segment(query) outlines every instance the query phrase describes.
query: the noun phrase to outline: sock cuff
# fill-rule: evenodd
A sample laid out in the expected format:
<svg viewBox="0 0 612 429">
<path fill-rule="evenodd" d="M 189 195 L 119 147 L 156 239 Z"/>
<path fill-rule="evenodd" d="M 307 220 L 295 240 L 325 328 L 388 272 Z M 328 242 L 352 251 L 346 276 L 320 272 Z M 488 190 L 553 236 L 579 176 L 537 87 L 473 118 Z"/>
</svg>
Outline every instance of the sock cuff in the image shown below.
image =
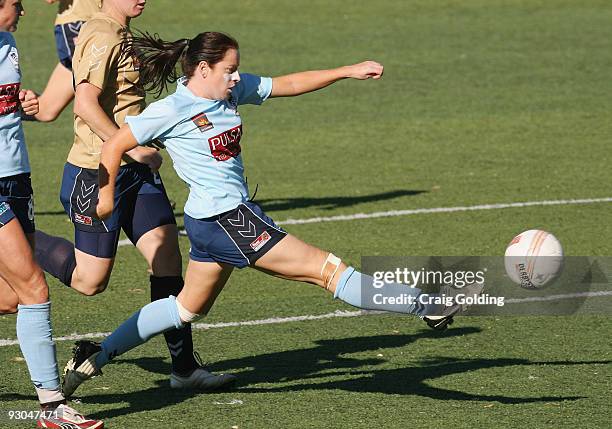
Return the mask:
<svg viewBox="0 0 612 429">
<path fill-rule="evenodd" d="M 50 311 L 51 303 L 50 301 L 46 301 L 48 302 L 37 304 L 29 304 L 25 305 L 21 304 L 18 304 L 18 312 L 46 312 Z"/>
<path fill-rule="evenodd" d="M 35 387 L 39 401 L 41 405 L 46 404 L 58 402 L 64 402 L 65 398 L 59 386 L 57 388 L 49 389 Z"/>
<path fill-rule="evenodd" d="M 338 299 L 339 296 L 342 290 L 345 286 L 349 279 L 355 271 L 356 271 L 354 267 L 350 266 L 341 274 L 341 275 L 337 284 L 336 289 L 334 295 L 334 299 Z"/>
<path fill-rule="evenodd" d="M 184 325 L 182 321 L 179 313 L 178 302 L 174 296 L 170 295 L 167 299 L 168 299 L 168 309 L 170 313 L 172 321 L 176 329 L 181 329 Z"/>
</svg>

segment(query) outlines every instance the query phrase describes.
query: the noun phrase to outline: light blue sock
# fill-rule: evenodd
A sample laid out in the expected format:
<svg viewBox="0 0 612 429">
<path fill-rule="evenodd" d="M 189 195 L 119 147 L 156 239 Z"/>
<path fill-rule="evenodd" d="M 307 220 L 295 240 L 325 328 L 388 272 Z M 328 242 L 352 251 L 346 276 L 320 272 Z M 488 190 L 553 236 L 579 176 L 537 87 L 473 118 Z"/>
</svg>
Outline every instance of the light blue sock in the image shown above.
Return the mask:
<svg viewBox="0 0 612 429">
<path fill-rule="evenodd" d="M 386 283 L 380 288 L 373 288 L 374 281 L 373 277 L 358 272 L 353 267 L 349 267 L 341 275 L 335 291 L 334 298 L 342 300 L 351 305 L 362 309 L 371 310 L 375 310 L 420 315 L 437 314 L 440 310 L 441 305 L 424 303 L 420 302 L 419 296 L 427 297 L 427 294 L 423 294 L 421 289 L 408 287 L 407 285 L 398 283 Z M 390 303 L 388 299 L 383 302 L 383 298 L 395 298 L 395 303 Z"/>
<path fill-rule="evenodd" d="M 32 381 L 37 389 L 54 390 L 59 390 L 60 384 L 56 354 L 56 348 L 52 338 L 52 331 L 50 319 L 50 301 L 42 304 L 18 305 L 18 312 L 16 324 L 17 336 L 21 350 L 26 362 Z"/>
<path fill-rule="evenodd" d="M 122 354 L 144 343 L 154 336 L 171 329 L 181 329 L 183 325 L 179 315 L 175 297 L 170 295 L 170 297 L 155 301 L 148 304 L 135 313 L 121 325 L 108 337 L 101 343 L 102 351 L 96 358 L 96 367 L 100 368 L 113 358 Z"/>
</svg>

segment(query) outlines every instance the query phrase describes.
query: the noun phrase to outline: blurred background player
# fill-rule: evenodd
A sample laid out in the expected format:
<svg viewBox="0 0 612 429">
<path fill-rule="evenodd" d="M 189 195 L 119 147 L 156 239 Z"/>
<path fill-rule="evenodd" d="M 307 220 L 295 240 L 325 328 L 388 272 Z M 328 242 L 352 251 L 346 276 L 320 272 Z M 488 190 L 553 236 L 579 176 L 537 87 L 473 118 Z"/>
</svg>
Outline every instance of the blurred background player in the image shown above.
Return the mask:
<svg viewBox="0 0 612 429">
<path fill-rule="evenodd" d="M 72 59 L 78 35 L 82 25 L 96 13 L 100 11 L 102 0 L 43 0 L 50 4 L 58 3 L 59 9 L 56 17 L 54 30 L 56 46 L 59 61 L 52 73 L 44 91 L 39 97 L 40 109 L 35 119 L 44 122 L 54 121 L 74 98 L 74 92 L 72 72 Z"/>
<path fill-rule="evenodd" d="M 40 427 L 103 428 L 103 422 L 86 419 L 68 406 L 61 390 L 50 318 L 49 290 L 42 271 L 33 259 L 34 233 L 35 227 L 29 162 L 22 125 L 22 116 L 34 116 L 38 111 L 38 100 L 31 90 L 20 90 L 21 76 L 18 51 L 11 32 L 16 32 L 19 18 L 24 12 L 20 0 L 0 0 L 0 249 L 0 312 L 14 312 L 18 310 L 16 328 L 19 344 L 37 393 L 41 407 L 45 412 L 37 422 Z"/>
<path fill-rule="evenodd" d="M 144 0 L 104 0 L 102 12 L 95 14 L 81 29 L 73 57 L 73 73 L 75 81 L 75 139 L 64 169 L 60 199 L 74 226 L 75 245 L 64 239 L 37 232 L 36 258 L 42 268 L 68 286 L 86 295 L 93 295 L 103 292 L 108 284 L 115 259 L 119 237 L 122 229 L 148 262 L 152 301 L 179 294 L 183 286 L 181 254 L 178 245 L 178 233 L 175 218 L 157 169 L 161 166 L 162 158 L 155 148 L 140 147 L 130 152 L 123 160 L 115 200 L 115 215 L 104 222 L 94 218 L 98 191 L 98 169 L 102 144 L 111 137 L 124 122 L 125 115 L 137 115 L 145 108 L 145 93 L 139 82 L 139 74 L 132 57 L 123 51 L 123 38 L 129 36 L 129 21 L 141 15 L 145 6 Z M 166 333 L 165 337 L 172 359 L 171 388 L 184 388 L 213 389 L 234 381 L 234 376 L 214 375 L 205 370 L 195 358 L 190 324 Z"/>
<path fill-rule="evenodd" d="M 64 382 L 65 391 L 69 395 L 85 380 L 94 375 L 111 359 L 143 343 L 156 334 L 192 322 L 208 312 L 235 268 L 251 267 L 278 277 L 315 284 L 347 303 L 362 309 L 382 310 L 422 316 L 437 315 L 447 323 L 460 308 L 457 304 L 447 307 L 424 303 L 417 299 L 424 293 L 419 289 L 396 283 L 386 283 L 379 290 L 383 297 L 413 297 L 417 300 L 394 304 L 363 299 L 363 288 L 372 289 L 373 279 L 344 264 L 337 256 L 305 243 L 277 226 L 249 197 L 241 155 L 242 119 L 238 112 L 239 104 L 260 105 L 269 98 L 295 96 L 318 90 L 346 78 L 361 80 L 382 78 L 383 66 L 373 60 L 329 70 L 308 71 L 272 78 L 238 73 L 240 59 L 237 41 L 223 33 L 207 32 L 190 39 L 168 42 L 146 34 L 132 39 L 132 49 L 140 65 L 141 74 L 147 89 L 161 91 L 167 84 L 176 80 L 174 65 L 180 61 L 185 78 L 178 79 L 176 93 L 152 104 L 137 116 L 127 116 L 125 125 L 103 146 L 100 167 L 100 189 L 97 213 L 102 220 L 114 215 L 114 200 L 122 156 L 137 147 L 159 138 L 171 154 L 177 174 L 189 185 L 190 192 L 185 208 L 185 224 L 191 247 L 184 288 L 176 299 L 171 297 L 149 304 L 133 315 L 99 345 L 88 341 L 79 342 L 72 360 L 67 364 Z M 482 285 L 473 285 L 462 290 L 466 295 L 480 293 Z"/>
</svg>

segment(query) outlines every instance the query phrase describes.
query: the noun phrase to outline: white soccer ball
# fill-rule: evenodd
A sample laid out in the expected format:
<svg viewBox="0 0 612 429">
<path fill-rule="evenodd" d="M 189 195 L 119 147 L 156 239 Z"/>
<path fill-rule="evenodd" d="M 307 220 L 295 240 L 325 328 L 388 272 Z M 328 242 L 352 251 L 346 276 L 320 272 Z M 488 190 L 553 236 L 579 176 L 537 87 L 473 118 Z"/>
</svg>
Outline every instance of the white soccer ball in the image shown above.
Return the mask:
<svg viewBox="0 0 612 429">
<path fill-rule="evenodd" d="M 560 243 L 555 236 L 548 232 L 540 230 L 528 230 L 516 236 L 507 247 L 505 254 L 505 268 L 508 275 L 514 282 L 528 289 L 538 289 L 550 283 L 561 273 L 563 266 L 563 251 Z"/>
</svg>

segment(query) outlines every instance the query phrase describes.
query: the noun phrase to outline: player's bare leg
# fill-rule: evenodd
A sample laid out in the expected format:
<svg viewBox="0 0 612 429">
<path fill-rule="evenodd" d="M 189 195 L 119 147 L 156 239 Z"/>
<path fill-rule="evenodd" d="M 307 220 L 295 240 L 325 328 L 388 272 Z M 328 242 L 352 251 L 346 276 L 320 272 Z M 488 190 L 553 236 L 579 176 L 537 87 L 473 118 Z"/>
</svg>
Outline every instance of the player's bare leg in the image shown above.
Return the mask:
<svg viewBox="0 0 612 429">
<path fill-rule="evenodd" d="M 108 285 L 114 262 L 114 258 L 103 258 L 94 256 L 74 248 L 76 263 L 76 267 L 72 275 L 70 286 L 74 289 L 85 295 L 90 296 L 98 294 L 104 291 Z"/>
<path fill-rule="evenodd" d="M 328 257 L 329 253 L 307 243 L 290 234 L 284 238 L 263 256 L 256 261 L 255 268 L 261 271 L 286 279 L 311 283 L 327 289 L 330 293 L 335 293 L 337 283 L 341 273 L 349 267 L 341 261 L 338 267 L 336 273 L 327 287 L 324 283 L 324 279 L 321 271 Z"/>
</svg>

